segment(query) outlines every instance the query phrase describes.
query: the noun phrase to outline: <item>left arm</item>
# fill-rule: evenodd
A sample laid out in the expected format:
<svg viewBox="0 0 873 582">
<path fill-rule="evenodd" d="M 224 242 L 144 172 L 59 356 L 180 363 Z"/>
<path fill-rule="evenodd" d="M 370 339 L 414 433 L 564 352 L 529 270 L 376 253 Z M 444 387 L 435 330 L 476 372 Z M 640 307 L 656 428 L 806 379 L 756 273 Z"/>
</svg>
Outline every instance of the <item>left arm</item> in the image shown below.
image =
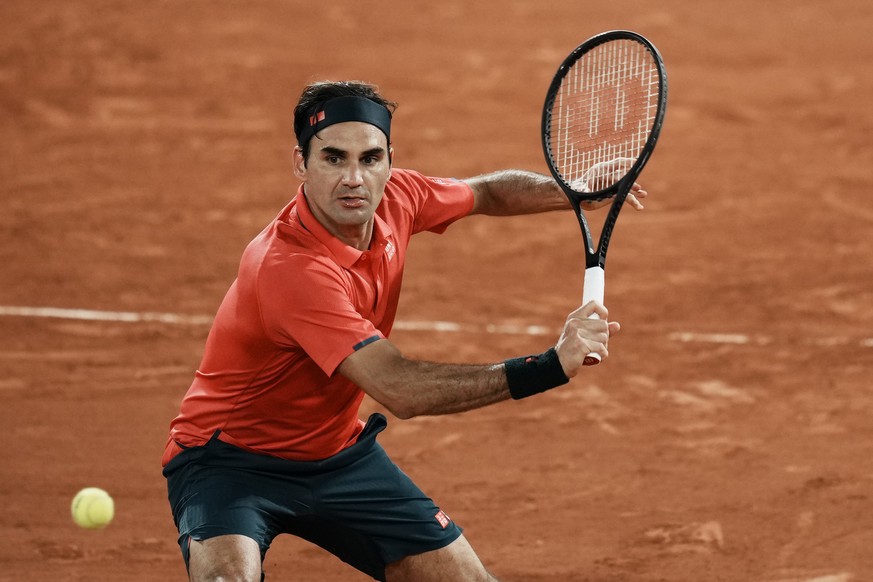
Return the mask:
<svg viewBox="0 0 873 582">
<path fill-rule="evenodd" d="M 555 181 L 550 177 L 532 172 L 520 170 L 504 170 L 478 176 L 464 180 L 472 189 L 474 194 L 474 206 L 470 214 L 482 214 L 490 216 L 506 216 L 528 214 L 557 210 L 565 210 L 571 207 L 569 201 Z"/>
<path fill-rule="evenodd" d="M 525 170 L 503 170 L 463 180 L 472 188 L 474 195 L 474 205 L 470 214 L 481 214 L 491 216 L 509 216 L 570 209 L 570 203 L 559 186 L 551 177 Z M 647 196 L 647 192 L 635 183 L 625 201 L 637 210 L 641 210 L 643 206 L 639 200 Z M 583 210 L 594 210 L 610 203 L 609 199 L 583 204 Z"/>
</svg>

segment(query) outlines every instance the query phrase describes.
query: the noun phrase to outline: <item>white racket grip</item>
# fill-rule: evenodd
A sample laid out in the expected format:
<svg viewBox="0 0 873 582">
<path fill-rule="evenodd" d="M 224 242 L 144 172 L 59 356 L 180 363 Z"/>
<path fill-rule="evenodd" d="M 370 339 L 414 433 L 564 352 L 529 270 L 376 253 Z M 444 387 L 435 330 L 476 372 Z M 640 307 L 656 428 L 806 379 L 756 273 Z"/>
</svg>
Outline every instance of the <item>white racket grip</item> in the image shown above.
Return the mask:
<svg viewBox="0 0 873 582">
<path fill-rule="evenodd" d="M 585 305 L 591 301 L 595 301 L 603 305 L 605 289 L 605 273 L 603 268 L 599 266 L 586 268 L 583 286 L 583 296 L 582 305 Z M 589 353 L 583 361 L 583 365 L 595 365 L 600 363 L 601 359 L 599 355 L 595 353 Z M 592 319 L 599 319 L 599 315 L 595 313 L 588 317 Z"/>
</svg>

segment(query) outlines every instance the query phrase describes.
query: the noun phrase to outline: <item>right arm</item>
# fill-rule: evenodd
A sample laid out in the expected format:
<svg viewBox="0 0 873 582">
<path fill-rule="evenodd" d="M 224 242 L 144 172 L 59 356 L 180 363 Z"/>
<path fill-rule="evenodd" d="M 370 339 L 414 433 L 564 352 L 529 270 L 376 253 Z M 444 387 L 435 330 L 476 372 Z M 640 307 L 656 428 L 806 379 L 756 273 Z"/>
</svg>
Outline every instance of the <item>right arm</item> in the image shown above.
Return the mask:
<svg viewBox="0 0 873 582">
<path fill-rule="evenodd" d="M 511 397 L 503 363 L 476 365 L 435 363 L 407 358 L 387 338 L 369 344 L 349 356 L 340 364 L 338 371 L 399 418 L 411 418 L 416 416 L 449 414 L 475 409 L 506 400 Z M 593 352 L 604 358 L 608 356 L 607 347 L 609 336 L 619 331 L 619 323 L 606 321 L 607 313 L 606 308 L 592 302 L 569 314 L 559 341 L 555 347 L 562 367 L 567 377 L 575 376 L 587 354 Z M 592 313 L 597 313 L 603 319 L 588 319 Z"/>
</svg>

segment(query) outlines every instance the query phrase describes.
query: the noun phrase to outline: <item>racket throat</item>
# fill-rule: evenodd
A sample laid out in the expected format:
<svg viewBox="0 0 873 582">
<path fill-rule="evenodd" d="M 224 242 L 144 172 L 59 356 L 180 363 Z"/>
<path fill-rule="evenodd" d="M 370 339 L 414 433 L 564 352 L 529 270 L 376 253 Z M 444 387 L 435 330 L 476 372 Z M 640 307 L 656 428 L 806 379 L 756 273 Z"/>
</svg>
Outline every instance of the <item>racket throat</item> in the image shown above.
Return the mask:
<svg viewBox="0 0 873 582">
<path fill-rule="evenodd" d="M 573 204 L 576 216 L 584 241 L 587 255 L 593 254 L 594 245 L 591 231 L 581 207 L 576 200 L 570 200 Z"/>
</svg>

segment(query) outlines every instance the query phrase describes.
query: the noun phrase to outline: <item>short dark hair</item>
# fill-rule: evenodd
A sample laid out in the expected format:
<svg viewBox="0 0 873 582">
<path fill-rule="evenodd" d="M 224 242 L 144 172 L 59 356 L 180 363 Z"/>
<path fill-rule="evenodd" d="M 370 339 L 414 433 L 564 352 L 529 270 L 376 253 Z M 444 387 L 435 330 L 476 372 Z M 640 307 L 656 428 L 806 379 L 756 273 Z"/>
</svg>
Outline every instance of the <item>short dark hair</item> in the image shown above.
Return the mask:
<svg viewBox="0 0 873 582">
<path fill-rule="evenodd" d="M 299 135 L 307 120 L 320 109 L 325 102 L 338 97 L 354 96 L 367 98 L 385 107 L 393 114 L 397 106 L 395 102 L 387 100 L 380 94 L 377 86 L 361 81 L 321 81 L 312 83 L 305 87 L 294 110 L 294 134 Z M 308 157 L 310 147 L 309 142 L 302 145 L 304 162 Z"/>
</svg>

